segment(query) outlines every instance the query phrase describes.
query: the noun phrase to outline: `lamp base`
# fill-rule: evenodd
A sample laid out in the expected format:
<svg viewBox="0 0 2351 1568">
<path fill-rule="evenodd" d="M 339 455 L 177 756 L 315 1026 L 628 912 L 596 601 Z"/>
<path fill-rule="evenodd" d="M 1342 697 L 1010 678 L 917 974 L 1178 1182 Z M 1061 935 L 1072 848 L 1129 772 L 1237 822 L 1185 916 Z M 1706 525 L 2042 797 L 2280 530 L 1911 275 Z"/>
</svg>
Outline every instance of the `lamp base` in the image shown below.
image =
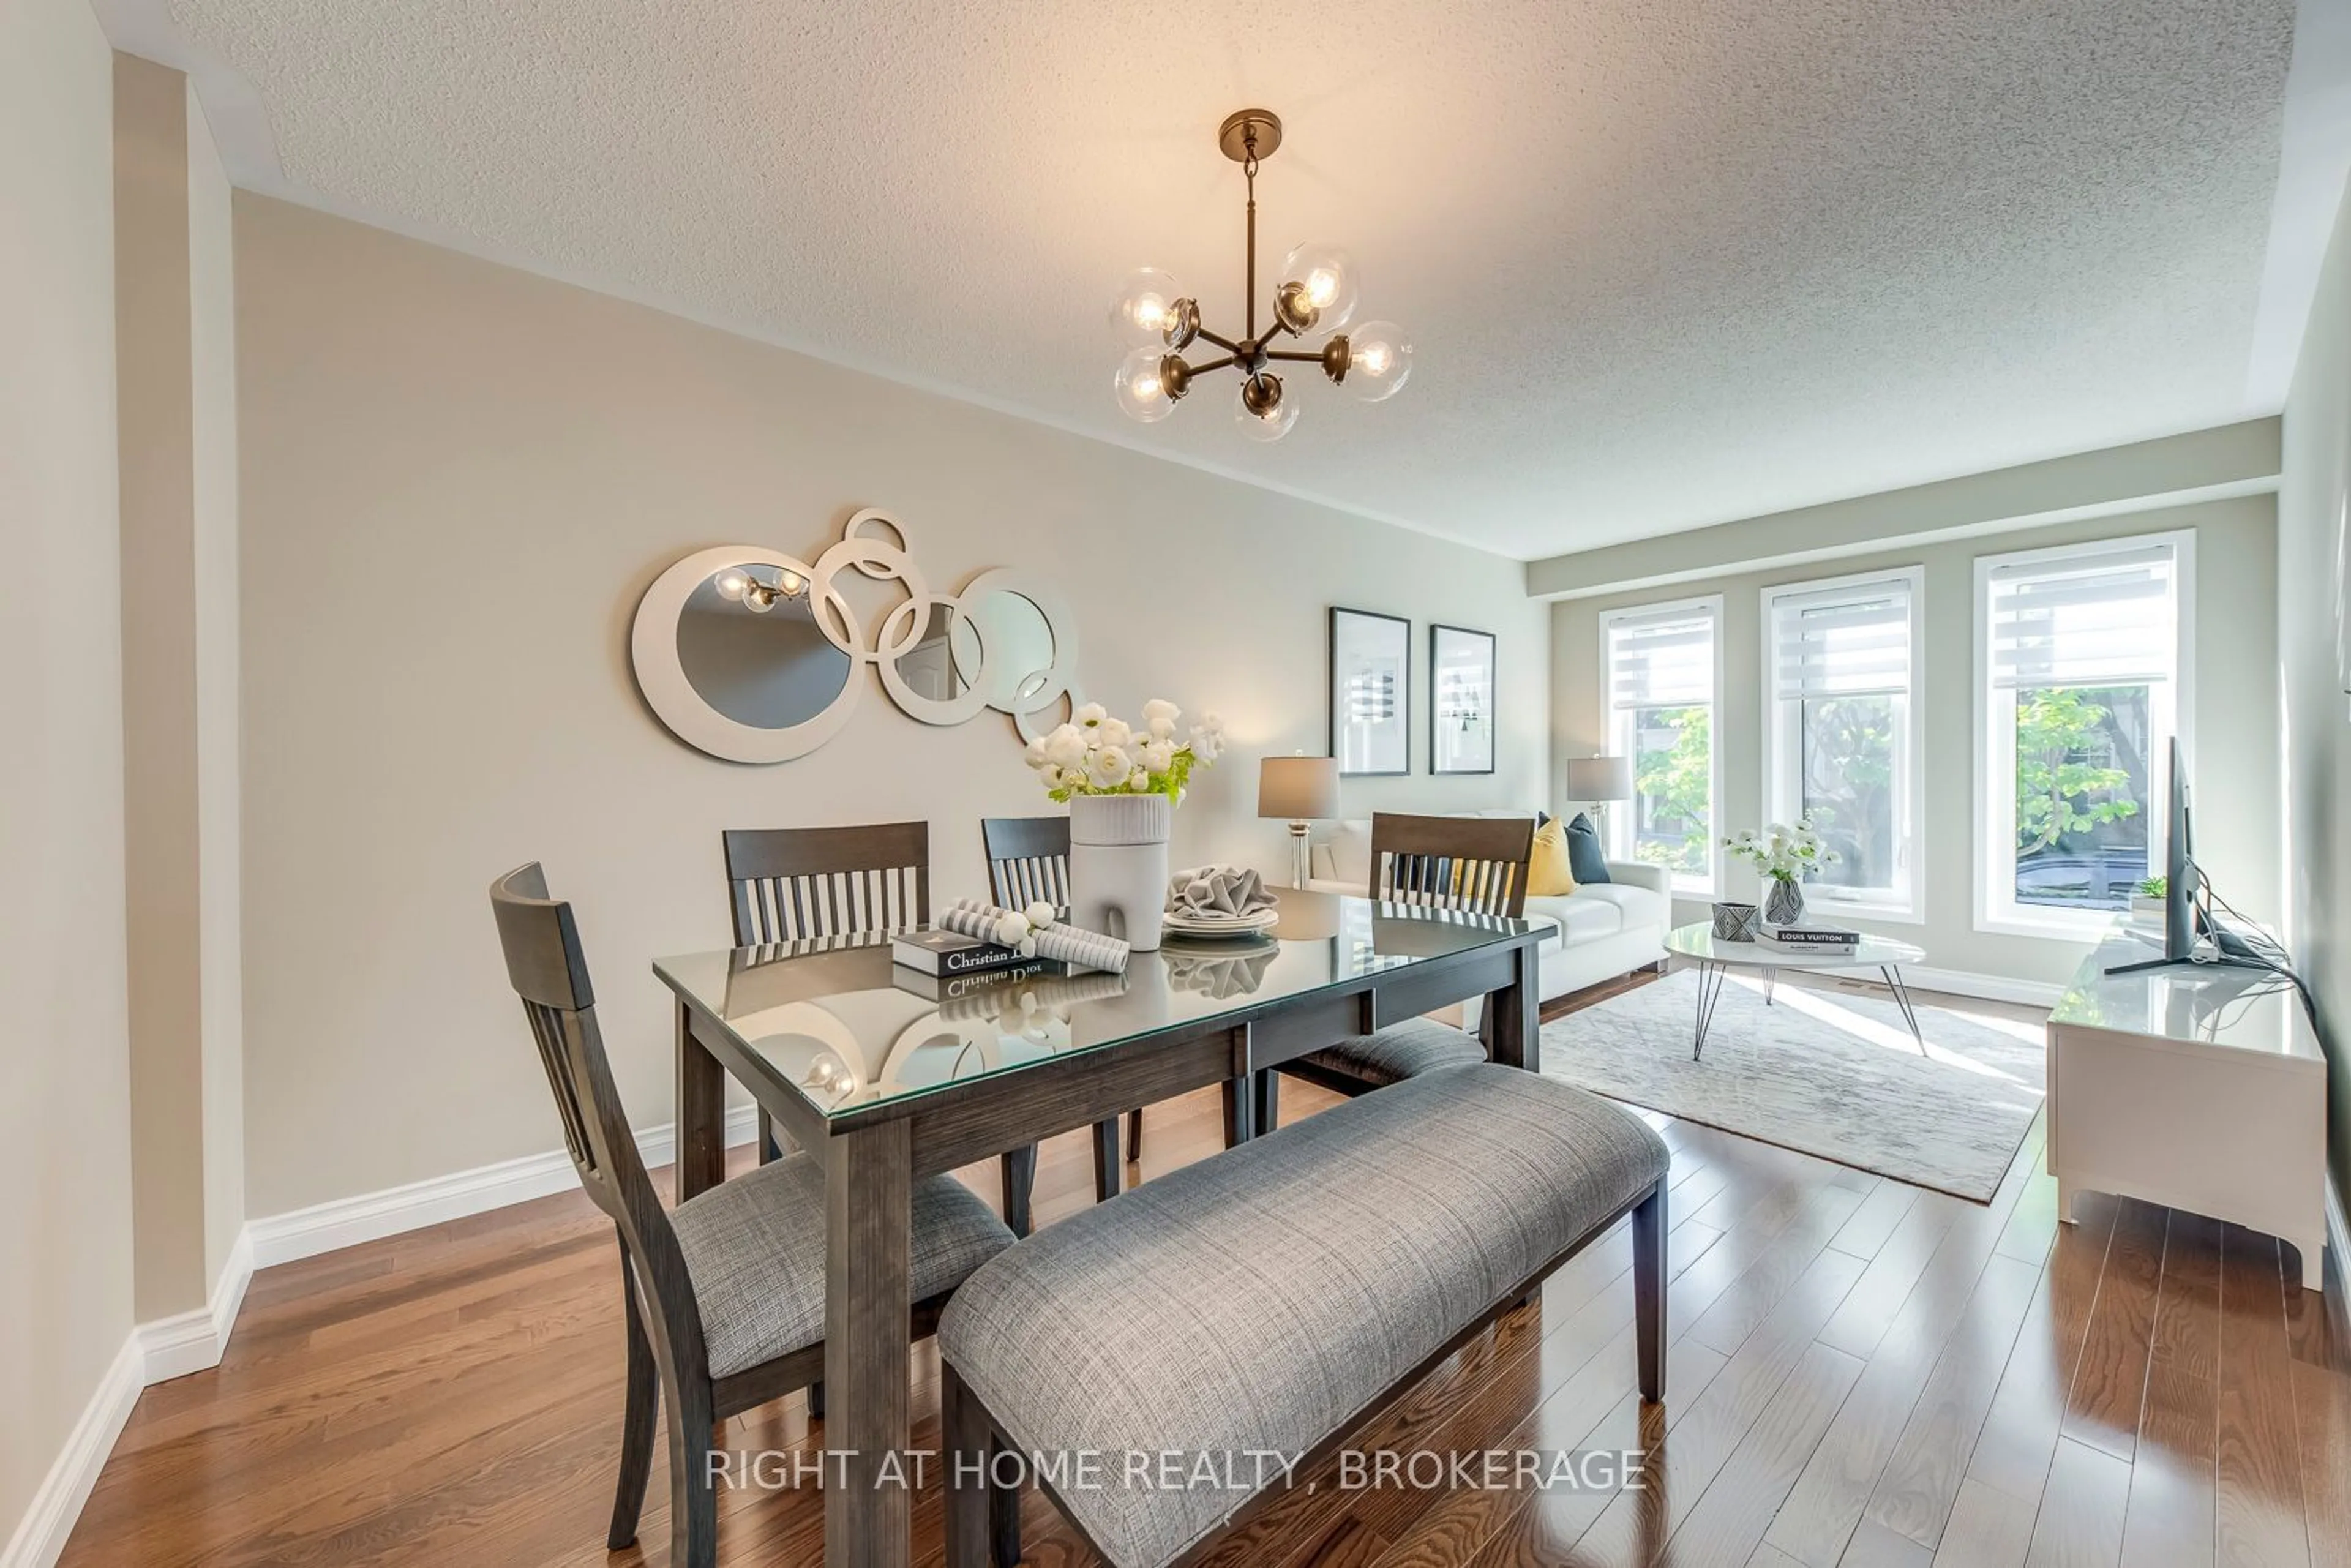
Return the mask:
<svg viewBox="0 0 2351 1568">
<path fill-rule="evenodd" d="M 1311 877 L 1310 822 L 1302 821 L 1294 821 L 1289 825 L 1293 845 L 1291 887 L 1303 890 Z"/>
</svg>

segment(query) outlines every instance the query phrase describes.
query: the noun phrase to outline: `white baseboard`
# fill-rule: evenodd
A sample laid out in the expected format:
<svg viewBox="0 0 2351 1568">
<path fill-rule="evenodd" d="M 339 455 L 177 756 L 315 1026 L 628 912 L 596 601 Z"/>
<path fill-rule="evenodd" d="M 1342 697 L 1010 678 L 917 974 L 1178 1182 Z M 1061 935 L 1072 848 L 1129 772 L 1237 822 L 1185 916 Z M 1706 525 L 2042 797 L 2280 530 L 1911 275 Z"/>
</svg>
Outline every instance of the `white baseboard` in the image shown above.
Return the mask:
<svg viewBox="0 0 2351 1568">
<path fill-rule="evenodd" d="M 125 1341 L 35 1494 L 5 1550 L 0 1550 L 0 1568 L 52 1568 L 61 1554 L 71 1531 L 141 1391 L 143 1361 L 140 1333 L 135 1330 Z"/>
<path fill-rule="evenodd" d="M 150 1385 L 218 1365 L 225 1350 L 240 1307 L 256 1266 L 252 1226 L 242 1228 L 205 1307 L 139 1326 L 132 1336 L 141 1347 L 144 1385 Z"/>
<path fill-rule="evenodd" d="M 254 1268 L 266 1268 L 565 1191 L 577 1186 L 579 1177 L 568 1152 L 559 1149 L 254 1220 L 247 1225 Z M 670 1164 L 674 1158 L 674 1125 L 667 1124 L 638 1134 L 641 1155 L 648 1167 Z M 726 1136 L 729 1146 L 749 1142 L 756 1134 L 757 1107 L 744 1104 L 728 1111 Z"/>
</svg>

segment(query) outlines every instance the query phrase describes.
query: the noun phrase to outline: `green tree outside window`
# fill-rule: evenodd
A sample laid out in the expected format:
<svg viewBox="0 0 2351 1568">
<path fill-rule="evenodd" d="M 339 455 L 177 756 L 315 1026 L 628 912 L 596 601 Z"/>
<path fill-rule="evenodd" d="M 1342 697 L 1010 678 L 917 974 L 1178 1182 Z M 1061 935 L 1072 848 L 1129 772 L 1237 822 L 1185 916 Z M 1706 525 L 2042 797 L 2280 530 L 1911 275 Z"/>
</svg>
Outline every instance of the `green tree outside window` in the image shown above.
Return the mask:
<svg viewBox="0 0 2351 1568">
<path fill-rule="evenodd" d="M 1635 859 L 1686 873 L 1702 873 L 1708 864 L 1712 769 L 1709 706 L 1646 709 L 1636 716 L 1640 743 L 1635 753 L 1636 789 L 1646 809 L 1635 850 Z M 1651 744 L 1660 735 L 1671 737 L 1662 744 Z"/>
</svg>

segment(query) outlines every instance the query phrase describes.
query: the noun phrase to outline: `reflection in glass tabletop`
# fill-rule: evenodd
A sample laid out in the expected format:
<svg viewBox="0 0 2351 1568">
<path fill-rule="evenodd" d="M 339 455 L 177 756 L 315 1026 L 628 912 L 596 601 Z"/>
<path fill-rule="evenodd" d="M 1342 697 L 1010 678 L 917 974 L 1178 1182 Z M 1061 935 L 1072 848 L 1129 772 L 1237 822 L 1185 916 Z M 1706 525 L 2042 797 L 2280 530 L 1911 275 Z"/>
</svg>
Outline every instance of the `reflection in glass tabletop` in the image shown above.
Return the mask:
<svg viewBox="0 0 2351 1568">
<path fill-rule="evenodd" d="M 654 972 L 683 998 L 712 1017 L 829 1117 L 961 1082 L 1227 1017 L 1237 1022 L 1270 1003 L 1349 985 L 1381 973 L 1512 942 L 1533 929 L 1522 920 L 1281 888 L 1279 924 L 1266 936 L 1225 940 L 1168 938 L 1158 952 L 1134 954 L 1123 976 L 1040 962 L 991 974 L 935 977 L 894 963 L 887 936 L 816 939 L 656 959 Z"/>
</svg>

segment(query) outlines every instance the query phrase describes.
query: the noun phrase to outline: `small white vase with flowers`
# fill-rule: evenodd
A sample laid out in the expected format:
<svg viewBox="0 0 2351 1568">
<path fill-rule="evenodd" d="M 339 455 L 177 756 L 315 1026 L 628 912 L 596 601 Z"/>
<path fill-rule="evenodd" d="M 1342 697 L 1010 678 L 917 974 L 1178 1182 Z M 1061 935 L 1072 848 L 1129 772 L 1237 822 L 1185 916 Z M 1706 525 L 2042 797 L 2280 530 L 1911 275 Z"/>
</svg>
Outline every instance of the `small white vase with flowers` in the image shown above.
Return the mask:
<svg viewBox="0 0 2351 1568">
<path fill-rule="evenodd" d="M 1767 927 L 1801 925 L 1805 914 L 1802 880 L 1817 870 L 1841 862 L 1842 856 L 1823 841 L 1809 815 L 1792 824 L 1771 823 L 1763 831 L 1743 830 L 1721 841 L 1732 857 L 1749 862 L 1765 881 L 1767 889 L 1761 918 Z"/>
<path fill-rule="evenodd" d="M 1169 877 L 1168 851 L 1173 812 L 1195 768 L 1211 765 L 1226 747 L 1221 719 L 1210 712 L 1184 731 L 1181 710 L 1172 702 L 1157 698 L 1144 705 L 1140 727 L 1112 716 L 1099 703 L 1078 706 L 1071 720 L 1029 745 L 1025 757 L 1052 799 L 1071 806 L 1071 921 L 1075 925 L 1122 937 L 1136 951 L 1158 948 Z"/>
</svg>

